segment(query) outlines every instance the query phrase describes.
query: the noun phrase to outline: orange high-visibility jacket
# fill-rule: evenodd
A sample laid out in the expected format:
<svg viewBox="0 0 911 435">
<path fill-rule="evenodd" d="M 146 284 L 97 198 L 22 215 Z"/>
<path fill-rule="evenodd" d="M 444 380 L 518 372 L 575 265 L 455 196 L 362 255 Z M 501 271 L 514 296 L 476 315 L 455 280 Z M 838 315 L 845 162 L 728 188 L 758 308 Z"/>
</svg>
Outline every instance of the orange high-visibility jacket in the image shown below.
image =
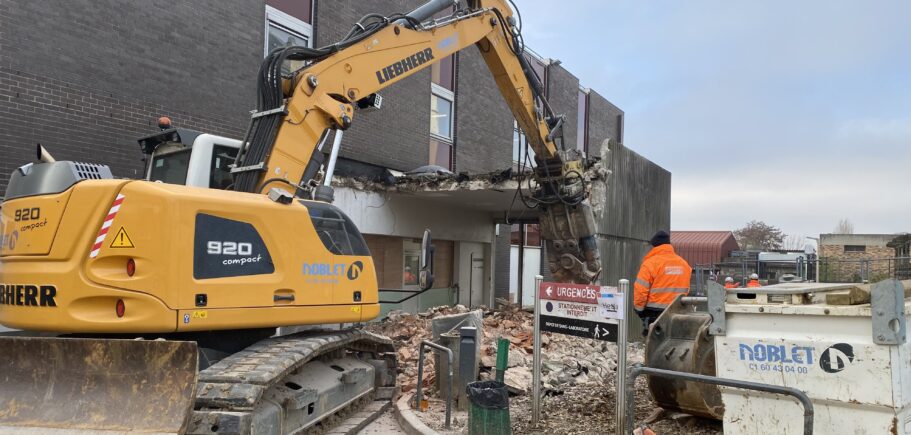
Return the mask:
<svg viewBox="0 0 911 435">
<path fill-rule="evenodd" d="M 746 287 L 751 288 L 756 288 L 761 287 L 761 285 L 759 281 L 757 280 L 751 280 L 747 283 Z"/>
<path fill-rule="evenodd" d="M 634 305 L 636 310 L 641 310 L 645 307 L 663 309 L 670 305 L 678 294 L 685 294 L 689 292 L 691 275 L 691 267 L 686 261 L 675 253 L 673 248 L 669 243 L 655 247 L 645 256 L 634 286 Z"/>
<path fill-rule="evenodd" d="M 739 284 L 737 283 L 725 283 L 724 287 L 727 288 L 739 288 Z"/>
</svg>

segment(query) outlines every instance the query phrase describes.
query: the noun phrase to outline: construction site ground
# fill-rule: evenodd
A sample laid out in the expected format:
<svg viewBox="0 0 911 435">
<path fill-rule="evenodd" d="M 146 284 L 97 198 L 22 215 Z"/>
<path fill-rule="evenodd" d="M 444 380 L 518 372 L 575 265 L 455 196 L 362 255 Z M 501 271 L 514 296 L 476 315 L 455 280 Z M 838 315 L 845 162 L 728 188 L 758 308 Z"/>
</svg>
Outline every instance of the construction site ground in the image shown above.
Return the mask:
<svg viewBox="0 0 911 435">
<path fill-rule="evenodd" d="M 514 434 L 591 434 L 614 433 L 616 421 L 616 390 L 617 344 L 550 333 L 542 333 L 542 373 L 543 393 L 541 419 L 536 427 L 531 424 L 531 398 L 529 394 L 532 387 L 533 315 L 515 306 L 508 306 L 497 311 L 483 310 L 483 330 L 481 342 L 480 379 L 493 379 L 497 340 L 502 337 L 510 341 L 509 360 L 505 381 L 510 391 L 510 416 Z M 469 312 L 463 305 L 452 307 L 438 307 L 419 314 L 392 312 L 384 321 L 370 325 L 368 329 L 392 338 L 395 342 L 398 354 L 399 372 L 397 382 L 403 395 L 415 394 L 417 382 L 418 349 L 422 340 L 431 340 L 431 324 L 434 318 Z M 444 430 L 445 401 L 438 396 L 434 371 L 434 359 L 429 354 L 425 359 L 424 395 L 430 394 L 427 411 L 414 413 L 428 426 L 443 433 L 467 433 L 468 414 L 464 411 L 453 411 L 451 431 Z M 722 423 L 679 414 L 670 413 L 648 426 L 659 434 L 722 434 Z M 642 422 L 652 416 L 656 408 L 647 389 L 645 378 L 639 378 L 636 384 L 636 422 Z M 628 349 L 628 365 L 642 363 L 644 351 L 642 343 L 630 343 Z"/>
</svg>

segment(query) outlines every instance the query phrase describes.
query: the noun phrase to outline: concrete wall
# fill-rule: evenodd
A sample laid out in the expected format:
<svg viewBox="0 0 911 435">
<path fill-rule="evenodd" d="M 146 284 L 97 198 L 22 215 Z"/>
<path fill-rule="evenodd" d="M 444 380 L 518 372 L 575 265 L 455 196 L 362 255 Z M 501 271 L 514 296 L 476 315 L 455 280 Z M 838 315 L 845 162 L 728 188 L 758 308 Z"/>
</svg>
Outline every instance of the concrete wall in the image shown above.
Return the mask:
<svg viewBox="0 0 911 435">
<path fill-rule="evenodd" d="M 425 228 L 432 229 L 434 239 L 489 243 L 493 241 L 493 224 L 488 213 L 436 203 L 425 198 L 420 199 L 400 194 L 390 195 L 373 192 L 358 191 L 350 188 L 340 187 L 335 190 L 335 204 L 349 216 L 362 233 L 420 238 Z"/>
<path fill-rule="evenodd" d="M 513 273 L 510 269 L 510 225 L 502 224 L 498 224 L 499 231 L 493 244 L 495 263 L 493 283 L 494 289 L 494 297 L 508 300 L 510 295 L 509 289 L 511 276 Z"/>
<path fill-rule="evenodd" d="M 58 159 L 109 163 L 115 176 L 136 177 L 142 167 L 136 138 L 155 130 L 157 116 L 170 115 L 175 125 L 236 137 L 242 134 L 250 108 L 254 106 L 254 79 L 263 51 L 264 7 L 263 0 L 235 0 L 174 3 L 161 0 L 138 2 L 118 0 L 99 2 L 85 0 L 55 1 L 0 0 L 0 157 L 0 192 L 4 191 L 10 172 L 16 167 L 33 160 L 35 143 L 43 143 Z"/>
<path fill-rule="evenodd" d="M 891 234 L 820 234 L 820 246 L 829 245 L 858 245 L 870 247 L 886 247 L 888 243 L 895 239 L 899 235 Z"/>
</svg>

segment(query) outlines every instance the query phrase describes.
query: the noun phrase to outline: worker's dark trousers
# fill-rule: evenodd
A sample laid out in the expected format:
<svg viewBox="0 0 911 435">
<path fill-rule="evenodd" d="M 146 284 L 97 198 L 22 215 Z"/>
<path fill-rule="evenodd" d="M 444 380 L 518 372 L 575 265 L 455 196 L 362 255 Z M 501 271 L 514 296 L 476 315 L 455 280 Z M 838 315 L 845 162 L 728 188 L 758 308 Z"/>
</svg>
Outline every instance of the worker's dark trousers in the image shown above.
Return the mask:
<svg viewBox="0 0 911 435">
<path fill-rule="evenodd" d="M 652 322 L 656 321 L 659 316 L 663 313 L 664 309 L 650 308 L 646 308 L 641 311 L 636 311 L 642 321 L 643 328 L 642 333 L 643 337 L 646 337 L 648 334 L 648 330 L 649 326 Z"/>
</svg>

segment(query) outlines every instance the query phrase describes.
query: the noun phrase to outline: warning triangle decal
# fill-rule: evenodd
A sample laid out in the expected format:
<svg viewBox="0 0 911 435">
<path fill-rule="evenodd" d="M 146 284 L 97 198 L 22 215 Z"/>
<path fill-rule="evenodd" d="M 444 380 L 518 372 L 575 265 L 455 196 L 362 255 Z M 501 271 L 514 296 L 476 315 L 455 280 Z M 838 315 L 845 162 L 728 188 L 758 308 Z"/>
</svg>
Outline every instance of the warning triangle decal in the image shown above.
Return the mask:
<svg viewBox="0 0 911 435">
<path fill-rule="evenodd" d="M 135 246 L 123 227 L 122 226 L 115 236 L 110 246 L 112 248 L 134 248 Z"/>
</svg>

